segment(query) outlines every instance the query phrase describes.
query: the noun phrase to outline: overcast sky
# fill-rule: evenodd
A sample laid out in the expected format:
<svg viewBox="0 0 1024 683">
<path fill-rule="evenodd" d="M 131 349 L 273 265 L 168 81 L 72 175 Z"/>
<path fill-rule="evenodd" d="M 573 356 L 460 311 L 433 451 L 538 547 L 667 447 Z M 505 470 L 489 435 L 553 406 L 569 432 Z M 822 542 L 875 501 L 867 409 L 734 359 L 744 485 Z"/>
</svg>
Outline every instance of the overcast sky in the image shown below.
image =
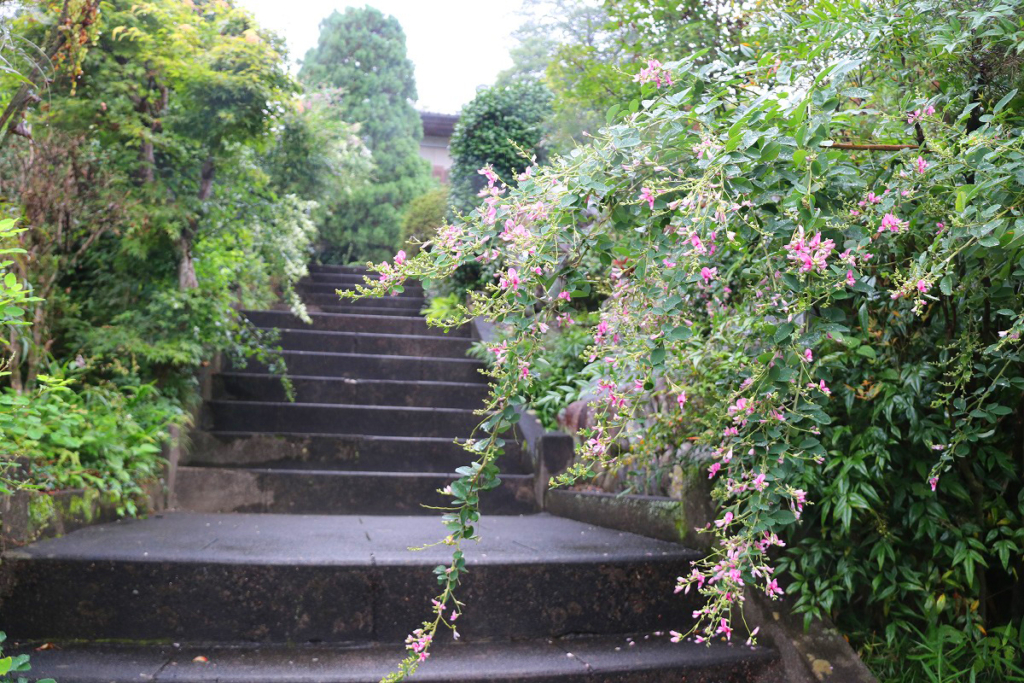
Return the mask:
<svg viewBox="0 0 1024 683">
<path fill-rule="evenodd" d="M 347 3 L 342 0 L 239 0 L 239 4 L 253 11 L 261 25 L 277 32 L 287 39 L 293 61 L 300 59 L 317 43 L 320 21 L 336 9 L 341 10 L 350 5 L 361 6 L 368 4 L 397 18 L 405 31 L 409 56 L 415 65 L 418 96 L 417 108 L 425 111 L 455 113 L 474 96 L 478 86 L 492 84 L 498 72 L 511 65 L 509 50 L 513 43 L 510 33 L 522 23 L 518 15 L 522 0 L 375 0 Z"/>
</svg>

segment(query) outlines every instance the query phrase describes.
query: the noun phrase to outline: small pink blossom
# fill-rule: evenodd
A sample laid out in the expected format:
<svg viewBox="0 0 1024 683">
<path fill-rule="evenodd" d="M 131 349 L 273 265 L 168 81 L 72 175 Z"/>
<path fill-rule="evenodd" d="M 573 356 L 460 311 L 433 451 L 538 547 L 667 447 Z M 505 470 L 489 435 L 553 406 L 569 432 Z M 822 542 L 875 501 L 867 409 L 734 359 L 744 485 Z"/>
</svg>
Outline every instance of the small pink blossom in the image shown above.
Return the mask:
<svg viewBox="0 0 1024 683">
<path fill-rule="evenodd" d="M 705 284 L 709 284 L 713 280 L 717 279 L 717 267 L 713 268 L 703 267 L 700 272 L 700 276 L 705 280 Z"/>
<path fill-rule="evenodd" d="M 660 61 L 650 58 L 647 62 L 647 67 L 642 69 L 639 73 L 634 76 L 633 81 L 643 84 L 649 82 L 654 82 L 658 89 L 663 85 L 670 86 L 673 84 L 671 73 L 666 69 L 664 69 Z"/>
<path fill-rule="evenodd" d="M 929 166 L 928 162 L 922 157 L 919 156 L 916 161 L 915 164 L 916 169 L 919 174 L 924 174 Z"/>
<path fill-rule="evenodd" d="M 727 620 L 724 618 L 722 618 L 719 626 L 716 632 L 724 634 L 726 636 L 727 640 L 731 640 L 731 634 L 733 630 L 729 625 Z"/>
<path fill-rule="evenodd" d="M 559 293 L 557 298 L 565 301 L 569 301 L 571 300 L 571 296 L 569 292 L 567 291 L 563 291 Z"/>
<path fill-rule="evenodd" d="M 930 284 L 926 281 L 922 279 L 917 282 L 916 288 L 919 292 L 924 293 L 928 292 L 930 288 Z"/>
<path fill-rule="evenodd" d="M 852 270 L 848 270 L 846 276 L 846 281 L 848 286 L 852 287 L 856 285 L 856 280 L 853 274 Z"/>
<path fill-rule="evenodd" d="M 721 468 L 721 463 L 715 461 L 709 468 L 709 472 L 708 479 L 711 479 L 715 477 Z"/>
<path fill-rule="evenodd" d="M 723 528 L 730 524 L 734 518 L 733 512 L 726 512 L 722 519 L 715 521 L 715 527 Z"/>
<path fill-rule="evenodd" d="M 772 579 L 766 586 L 766 594 L 770 596 L 775 595 L 783 595 L 784 592 L 778 584 L 777 579 Z"/>
<path fill-rule="evenodd" d="M 891 213 L 886 213 L 883 217 L 878 232 L 882 232 L 886 230 L 897 233 L 907 224 L 903 221 L 901 221 L 898 217 Z"/>
<path fill-rule="evenodd" d="M 760 491 L 764 491 L 767 486 L 765 473 L 761 473 L 756 477 L 752 483 L 753 488 L 760 492 Z"/>
<path fill-rule="evenodd" d="M 928 479 L 928 482 L 932 491 L 936 491 L 938 482 L 938 477 L 934 476 Z"/>
<path fill-rule="evenodd" d="M 394 261 L 396 265 L 403 265 L 406 260 L 407 256 L 405 250 L 401 250 L 395 255 Z"/>
<path fill-rule="evenodd" d="M 677 403 L 680 409 L 684 407 L 687 401 L 687 397 L 685 392 L 681 392 L 677 397 Z"/>
<path fill-rule="evenodd" d="M 506 277 L 501 278 L 500 283 L 501 288 L 506 289 L 518 289 L 518 288 L 522 282 L 515 268 L 510 268 Z"/>
<path fill-rule="evenodd" d="M 807 363 L 813 362 L 814 358 L 812 350 L 808 348 L 803 351 L 802 357 Z"/>
<path fill-rule="evenodd" d="M 649 208 L 653 210 L 653 206 L 655 201 L 655 195 L 650 188 L 642 187 L 639 199 L 641 202 L 645 201 L 649 204 Z"/>
</svg>

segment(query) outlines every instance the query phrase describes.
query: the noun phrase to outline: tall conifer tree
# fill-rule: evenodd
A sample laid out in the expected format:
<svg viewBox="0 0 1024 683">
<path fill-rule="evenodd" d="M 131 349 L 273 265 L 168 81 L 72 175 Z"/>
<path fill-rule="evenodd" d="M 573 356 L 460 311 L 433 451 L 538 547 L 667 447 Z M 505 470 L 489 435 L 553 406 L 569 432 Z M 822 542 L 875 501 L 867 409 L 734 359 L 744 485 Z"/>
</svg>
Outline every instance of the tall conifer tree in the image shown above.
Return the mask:
<svg viewBox="0 0 1024 683">
<path fill-rule="evenodd" d="M 361 125 L 360 134 L 372 152 L 375 169 L 373 182 L 344 197 L 334 206 L 323 230 L 326 259 L 341 262 L 390 257 L 398 246 L 402 212 L 407 203 L 431 188 L 429 164 L 419 156 L 419 142 L 423 135 L 421 119 L 411 103 L 417 98 L 412 63 L 407 57 L 404 31 L 396 19 L 370 7 L 335 11 L 321 23 L 318 45 L 307 53 L 299 76 L 309 89 L 326 87 L 343 89 L 344 95 L 336 108 L 341 119 Z"/>
</svg>

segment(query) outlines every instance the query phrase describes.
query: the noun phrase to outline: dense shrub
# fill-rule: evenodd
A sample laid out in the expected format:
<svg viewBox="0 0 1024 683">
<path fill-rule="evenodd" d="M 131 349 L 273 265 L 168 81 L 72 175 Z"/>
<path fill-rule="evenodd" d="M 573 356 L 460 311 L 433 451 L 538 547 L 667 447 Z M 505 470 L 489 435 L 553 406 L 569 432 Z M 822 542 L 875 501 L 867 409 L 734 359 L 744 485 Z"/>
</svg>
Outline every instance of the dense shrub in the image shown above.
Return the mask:
<svg viewBox="0 0 1024 683">
<path fill-rule="evenodd" d="M 462 110 L 451 139 L 450 148 L 453 163 L 450 173 L 452 185 L 450 203 L 454 211 L 466 213 L 479 204 L 478 192 L 487 185 L 487 180 L 478 170 L 489 165 L 496 174 L 509 184 L 514 184 L 516 175 L 530 165 L 529 156 L 544 158 L 542 122 L 550 115 L 552 95 L 546 87 L 536 82 L 520 82 L 505 86 L 483 89 Z"/>
<path fill-rule="evenodd" d="M 444 224 L 448 200 L 448 187 L 441 187 L 418 197 L 409 203 L 402 221 L 402 232 L 401 243 L 408 254 L 413 254 L 417 252 L 420 244 L 431 239 L 437 230 Z"/>
<path fill-rule="evenodd" d="M 495 485 L 501 433 L 517 420 L 516 408 L 534 401 L 543 334 L 566 321 L 571 299 L 599 292 L 606 298 L 590 349 L 601 411 L 564 483 L 622 463 L 698 461 L 714 482 L 720 518 L 707 529 L 719 543 L 678 585 L 706 597 L 695 634 L 701 640 L 730 635 L 745 590 L 794 595 L 798 612 L 830 615 L 882 673 L 896 675 L 914 661 L 919 679 L 938 660 L 973 680 L 1003 681 L 1019 675 L 1024 594 L 1019 578 L 1024 550 L 1024 352 L 1024 137 L 1021 4 L 907 2 L 885 7 L 850 2 L 821 8 L 799 20 L 777 12 L 766 17 L 758 52 L 745 61 L 700 64 L 700 53 L 675 62 L 638 64 L 639 105 L 615 110 L 594 143 L 508 189 L 492 176 L 483 208 L 440 232 L 433 251 L 400 264 L 382 264 L 382 290 L 407 276 L 440 281 L 468 262 L 502 262 L 497 279 L 472 298 L 468 312 L 504 324 L 510 335 L 492 350 L 494 392 L 484 438 L 468 446 L 479 458 L 451 488 L 451 509 L 444 517 L 456 550 L 451 566 L 439 568 L 440 603 L 453 601 L 464 565 L 459 544 L 476 535 L 477 493 Z M 447 622 L 436 615 L 426 632 Z"/>
</svg>

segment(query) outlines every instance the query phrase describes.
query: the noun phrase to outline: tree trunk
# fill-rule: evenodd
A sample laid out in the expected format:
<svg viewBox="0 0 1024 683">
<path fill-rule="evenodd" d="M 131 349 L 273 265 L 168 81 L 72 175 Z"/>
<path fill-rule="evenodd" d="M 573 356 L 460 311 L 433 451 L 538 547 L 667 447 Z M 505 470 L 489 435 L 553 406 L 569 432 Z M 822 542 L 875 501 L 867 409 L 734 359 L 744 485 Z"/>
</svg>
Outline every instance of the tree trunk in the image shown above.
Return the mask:
<svg viewBox="0 0 1024 683">
<path fill-rule="evenodd" d="M 179 264 L 179 289 L 185 291 L 198 288 L 198 280 L 195 271 L 192 256 L 192 241 L 198 230 L 198 219 L 191 219 L 188 229 L 183 231 L 179 239 L 179 247 L 181 251 L 181 260 Z M 201 202 L 205 202 L 212 193 L 212 185 L 215 174 L 215 165 L 214 160 L 211 155 L 204 162 L 201 170 L 198 197 Z"/>
</svg>

